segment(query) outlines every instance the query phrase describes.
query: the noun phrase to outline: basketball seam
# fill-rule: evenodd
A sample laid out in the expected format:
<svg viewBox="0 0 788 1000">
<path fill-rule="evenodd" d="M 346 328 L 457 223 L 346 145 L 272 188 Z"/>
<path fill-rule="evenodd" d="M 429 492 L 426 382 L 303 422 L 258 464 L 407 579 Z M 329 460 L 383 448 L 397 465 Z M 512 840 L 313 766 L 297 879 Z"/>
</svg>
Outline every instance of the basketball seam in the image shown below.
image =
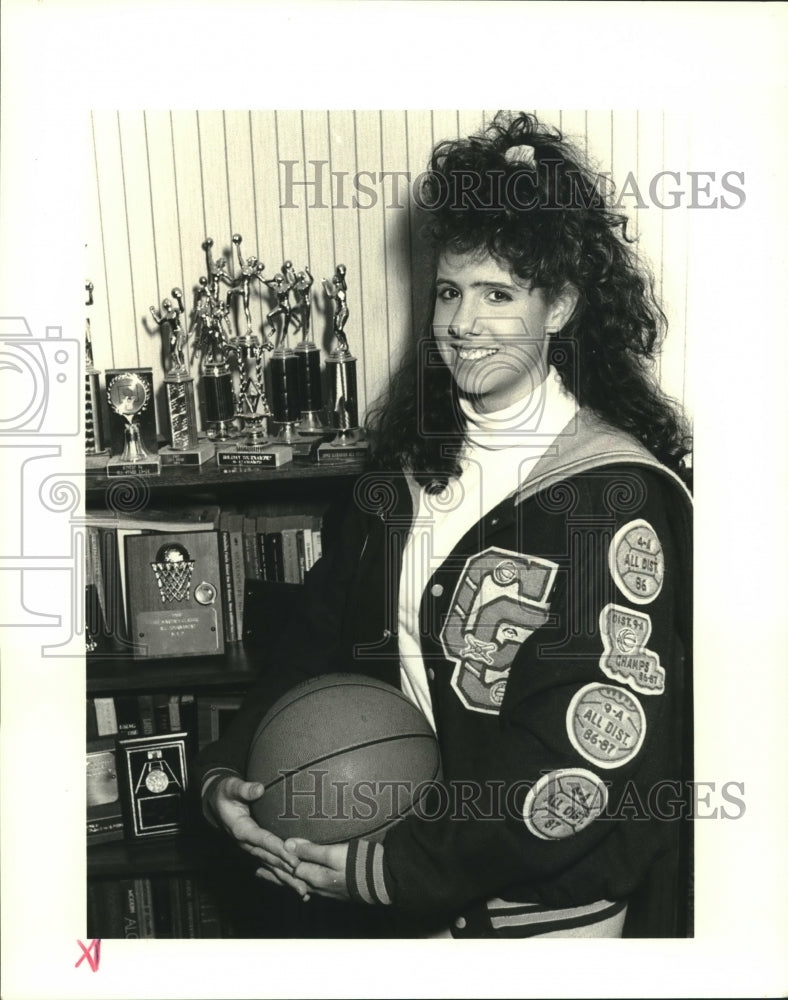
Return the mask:
<svg viewBox="0 0 788 1000">
<path fill-rule="evenodd" d="M 355 679 L 330 685 L 330 689 L 346 687 L 353 687 L 370 688 L 392 694 L 412 708 L 418 711 L 410 700 L 400 691 L 388 684 L 386 688 L 377 687 L 375 683 L 369 684 L 359 683 L 357 677 Z M 323 693 L 327 688 L 319 687 L 314 690 L 306 690 L 298 697 L 281 706 L 273 715 L 264 717 L 259 726 L 255 738 L 277 718 L 279 714 L 309 696 Z M 314 682 L 310 680 L 303 683 L 306 687 Z"/>
<path fill-rule="evenodd" d="M 434 741 L 434 734 L 420 733 L 409 733 L 398 735 L 389 735 L 336 750 L 308 762 L 308 768 L 321 763 L 339 755 L 353 751 L 366 749 L 373 746 L 405 739 L 429 739 Z M 306 771 L 306 766 L 299 766 L 278 777 L 268 784 L 263 783 L 266 790 L 274 788 L 288 777 Z"/>
</svg>

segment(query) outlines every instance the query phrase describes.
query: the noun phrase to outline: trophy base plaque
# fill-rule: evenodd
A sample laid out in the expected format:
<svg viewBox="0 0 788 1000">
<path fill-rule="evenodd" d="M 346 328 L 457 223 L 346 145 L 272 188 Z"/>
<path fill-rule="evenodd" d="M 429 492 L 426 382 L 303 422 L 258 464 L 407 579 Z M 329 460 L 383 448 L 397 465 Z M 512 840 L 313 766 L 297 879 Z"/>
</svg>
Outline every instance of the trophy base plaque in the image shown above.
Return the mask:
<svg viewBox="0 0 788 1000">
<path fill-rule="evenodd" d="M 194 448 L 182 449 L 176 449 L 171 446 L 161 448 L 159 454 L 162 466 L 201 466 L 215 455 L 215 445 L 210 441 L 202 438 Z"/>
<path fill-rule="evenodd" d="M 216 459 L 218 466 L 227 470 L 257 468 L 277 468 L 291 462 L 293 458 L 293 449 L 290 445 L 270 443 L 256 449 L 245 449 L 234 446 L 224 449 L 217 450 Z"/>
<path fill-rule="evenodd" d="M 109 454 L 109 449 L 105 449 L 101 451 L 90 453 L 86 453 L 85 458 L 85 467 L 87 471 L 104 471 L 106 467 Z"/>
<path fill-rule="evenodd" d="M 161 471 L 161 465 L 157 454 L 142 460 L 130 462 L 117 455 L 109 459 L 106 465 L 106 476 L 111 477 L 144 476 L 152 476 L 159 475 Z"/>
<path fill-rule="evenodd" d="M 350 431 L 342 432 L 338 434 L 331 440 L 320 444 L 317 449 L 317 457 L 318 463 L 333 464 L 349 461 L 355 461 L 366 458 L 368 451 L 368 441 L 364 439 L 361 431 L 357 429 Z"/>
</svg>

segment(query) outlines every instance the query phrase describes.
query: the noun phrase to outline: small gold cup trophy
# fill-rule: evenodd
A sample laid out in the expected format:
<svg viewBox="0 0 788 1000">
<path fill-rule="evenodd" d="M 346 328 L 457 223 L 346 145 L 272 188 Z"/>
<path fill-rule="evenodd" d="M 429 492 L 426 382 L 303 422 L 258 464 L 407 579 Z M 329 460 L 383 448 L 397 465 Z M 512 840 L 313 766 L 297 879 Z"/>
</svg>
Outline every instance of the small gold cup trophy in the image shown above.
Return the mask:
<svg viewBox="0 0 788 1000">
<path fill-rule="evenodd" d="M 214 447 L 210 441 L 198 439 L 194 383 L 188 364 L 188 333 L 181 327 L 180 320 L 186 310 L 180 288 L 173 288 L 171 294 L 177 305 L 173 305 L 170 299 L 164 298 L 159 314 L 151 305 L 150 311 L 157 325 L 168 334 L 167 369 L 164 379 L 171 444 L 162 448 L 160 453 L 161 465 L 201 465 L 214 455 Z"/>
<path fill-rule="evenodd" d="M 332 426 L 337 431 L 333 439 L 318 446 L 318 462 L 344 461 L 366 456 L 368 446 L 358 422 L 357 359 L 351 354 L 344 328 L 350 315 L 347 300 L 346 266 L 339 263 L 332 279 L 323 279 L 324 292 L 334 302 L 333 329 L 336 345 L 326 362 L 329 390 L 329 404 Z"/>
<path fill-rule="evenodd" d="M 131 369 L 127 370 L 108 370 L 106 374 L 108 402 L 114 418 L 112 446 L 113 454 L 107 465 L 107 476 L 146 475 L 156 475 L 161 471 L 157 448 L 155 414 L 150 404 L 153 397 L 153 381 L 151 369 Z"/>
<path fill-rule="evenodd" d="M 271 414 L 265 387 L 265 352 L 274 349 L 269 339 L 260 339 L 254 332 L 250 307 L 251 287 L 254 282 L 261 281 L 264 265 L 255 255 L 244 259 L 241 252 L 242 236 L 235 233 L 232 238 L 238 257 L 238 274 L 230 283 L 226 306 L 228 315 L 240 297 L 243 308 L 243 327 L 240 310 L 236 310 L 237 335 L 231 345 L 236 357 L 238 372 L 238 383 L 235 395 L 235 416 L 243 423 L 243 438 L 232 446 L 217 450 L 217 464 L 224 468 L 278 467 L 292 461 L 293 451 L 289 444 L 269 440 L 268 423 Z"/>
</svg>

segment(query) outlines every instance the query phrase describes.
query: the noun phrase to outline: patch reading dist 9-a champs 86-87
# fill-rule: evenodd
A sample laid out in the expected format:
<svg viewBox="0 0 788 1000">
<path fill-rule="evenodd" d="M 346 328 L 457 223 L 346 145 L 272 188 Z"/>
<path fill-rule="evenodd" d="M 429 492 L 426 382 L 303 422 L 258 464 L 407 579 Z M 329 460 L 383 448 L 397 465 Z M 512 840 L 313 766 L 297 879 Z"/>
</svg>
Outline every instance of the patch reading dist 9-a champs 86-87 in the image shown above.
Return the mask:
<svg viewBox="0 0 788 1000">
<path fill-rule="evenodd" d="M 650 603 L 661 593 L 664 577 L 664 558 L 661 544 L 655 530 L 646 520 L 638 519 L 629 522 L 618 531 L 611 542 L 609 553 L 609 568 L 617 587 L 633 603 L 641 605 Z"/>
<path fill-rule="evenodd" d="M 641 749 L 646 734 L 646 720 L 644 711 L 638 699 L 617 686 L 591 682 L 578 691 L 571 701 L 567 713 L 567 730 L 571 743 L 582 756 L 600 768 L 614 768 L 622 766 L 634 758 Z"/>
<path fill-rule="evenodd" d="M 612 680 L 626 684 L 639 693 L 655 695 L 663 694 L 665 687 L 665 669 L 661 666 L 659 656 L 646 648 L 652 629 L 650 615 L 623 606 L 608 604 L 600 611 L 599 628 L 603 646 L 603 652 L 600 658 L 600 669 Z"/>
</svg>

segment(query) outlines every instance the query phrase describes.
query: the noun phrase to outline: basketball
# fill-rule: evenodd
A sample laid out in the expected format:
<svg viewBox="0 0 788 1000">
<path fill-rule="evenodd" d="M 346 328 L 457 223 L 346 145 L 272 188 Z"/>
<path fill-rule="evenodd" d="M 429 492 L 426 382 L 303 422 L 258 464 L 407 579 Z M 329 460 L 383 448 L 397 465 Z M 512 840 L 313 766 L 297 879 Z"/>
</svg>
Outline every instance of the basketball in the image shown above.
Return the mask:
<svg viewBox="0 0 788 1000">
<path fill-rule="evenodd" d="M 359 838 L 378 839 L 393 825 L 413 810 L 441 771 L 437 739 L 428 721 L 415 705 L 397 689 L 382 682 L 355 674 L 331 674 L 312 679 L 290 690 L 271 707 L 258 726 L 250 748 L 246 780 L 263 783 L 264 796 L 249 805 L 256 823 L 283 838 L 301 837 L 323 845 Z"/>
</svg>

